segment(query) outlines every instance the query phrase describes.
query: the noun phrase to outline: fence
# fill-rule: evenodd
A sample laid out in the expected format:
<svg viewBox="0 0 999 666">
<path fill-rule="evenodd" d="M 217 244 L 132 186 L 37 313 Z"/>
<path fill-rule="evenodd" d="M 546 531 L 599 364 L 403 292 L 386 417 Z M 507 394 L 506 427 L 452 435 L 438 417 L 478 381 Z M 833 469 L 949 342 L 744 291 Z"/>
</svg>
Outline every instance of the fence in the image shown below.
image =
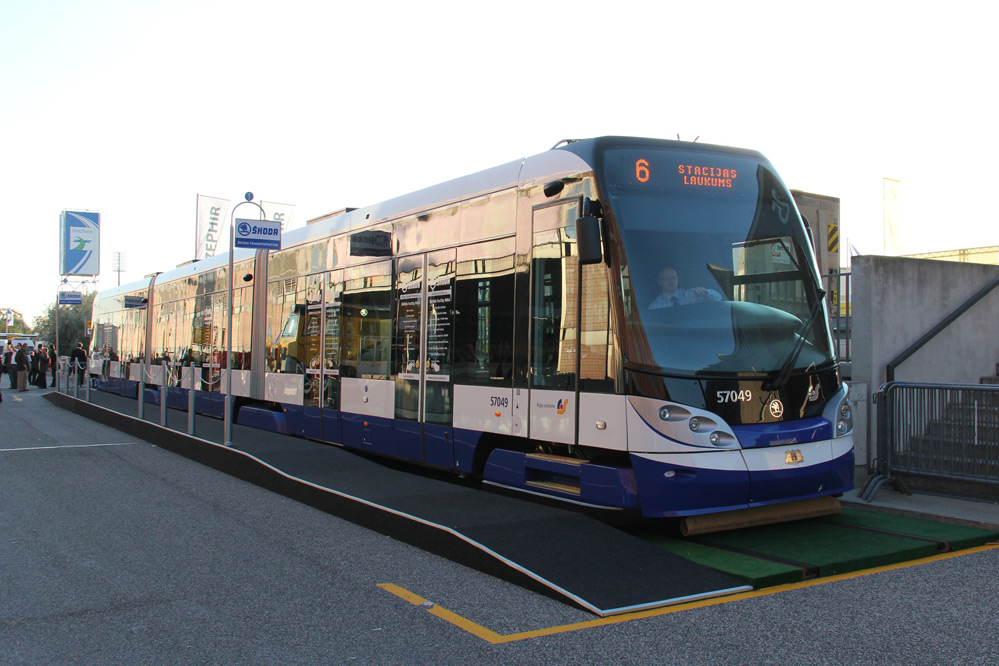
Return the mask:
<svg viewBox="0 0 999 666">
<path fill-rule="evenodd" d="M 862 494 L 862 499 L 871 500 L 883 483 L 888 482 L 905 491 L 905 483 L 900 476 L 918 479 L 921 485 L 950 494 L 991 497 L 999 494 L 999 386 L 888 382 L 874 394 L 877 417 L 877 457 L 874 468 L 878 471 Z"/>
<path fill-rule="evenodd" d="M 823 277 L 829 308 L 829 316 L 834 350 L 837 360 L 844 362 L 852 361 L 852 309 L 851 272 L 831 272 Z"/>
</svg>

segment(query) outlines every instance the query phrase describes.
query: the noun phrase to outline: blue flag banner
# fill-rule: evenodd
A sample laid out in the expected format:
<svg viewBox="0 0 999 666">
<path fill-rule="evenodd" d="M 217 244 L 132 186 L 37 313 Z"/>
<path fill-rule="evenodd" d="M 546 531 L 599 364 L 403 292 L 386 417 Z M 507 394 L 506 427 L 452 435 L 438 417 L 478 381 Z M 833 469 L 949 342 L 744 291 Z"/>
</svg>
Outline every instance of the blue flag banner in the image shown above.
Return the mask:
<svg viewBox="0 0 999 666">
<path fill-rule="evenodd" d="M 64 210 L 60 216 L 60 275 L 74 275 L 95 276 L 99 275 L 100 212 Z"/>
</svg>

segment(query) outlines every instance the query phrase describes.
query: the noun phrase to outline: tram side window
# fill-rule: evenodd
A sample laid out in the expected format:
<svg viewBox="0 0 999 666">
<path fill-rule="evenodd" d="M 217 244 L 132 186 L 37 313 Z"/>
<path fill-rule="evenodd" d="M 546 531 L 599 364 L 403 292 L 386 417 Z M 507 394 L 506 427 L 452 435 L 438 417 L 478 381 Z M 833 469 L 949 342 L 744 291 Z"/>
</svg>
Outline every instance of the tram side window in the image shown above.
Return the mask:
<svg viewBox="0 0 999 666">
<path fill-rule="evenodd" d="M 232 346 L 233 354 L 232 369 L 237 370 L 249 370 L 251 366 L 252 311 L 252 288 L 247 287 L 234 290 L 233 307 L 233 327 Z"/>
<path fill-rule="evenodd" d="M 611 351 L 609 289 L 606 269 L 603 265 L 583 266 L 583 299 L 580 320 L 581 325 L 580 390 L 588 392 L 605 393 L 615 393 L 614 375 L 611 366 Z"/>
<path fill-rule="evenodd" d="M 267 372 L 303 374 L 307 362 L 306 333 L 310 325 L 310 315 L 307 296 L 307 278 L 303 277 L 275 280 L 269 284 L 268 295 Z"/>
<path fill-rule="evenodd" d="M 391 261 L 347 270 L 341 309 L 342 343 L 341 376 L 374 379 L 387 379 L 391 376 L 392 342 L 393 293 Z"/>
<path fill-rule="evenodd" d="M 193 327 L 192 331 L 191 354 L 192 364 L 201 366 L 210 362 L 211 354 L 212 333 L 215 325 L 210 295 L 199 295 L 194 298 L 194 311 L 191 319 Z"/>
<path fill-rule="evenodd" d="M 577 258 L 574 254 L 574 243 L 569 242 L 565 228 L 535 234 L 534 257 L 532 264 L 532 282 L 533 296 L 532 311 L 531 388 L 571 390 L 576 389 L 577 319 L 575 310 Z"/>
<path fill-rule="evenodd" d="M 172 354 L 176 323 L 174 316 L 174 302 L 165 302 L 156 306 L 157 316 L 153 323 L 154 328 L 152 338 L 153 343 L 152 350 L 152 362 L 157 365 L 164 361 L 169 362 L 173 360 Z"/>
<path fill-rule="evenodd" d="M 514 315 L 513 245 L 511 240 L 506 240 L 459 249 L 459 254 L 454 299 L 454 383 L 463 385 L 498 386 L 510 386 L 512 382 L 512 370 Z"/>
<path fill-rule="evenodd" d="M 511 234 L 515 232 L 517 198 L 515 190 L 507 190 L 480 197 L 462 204 L 461 208 L 460 239 L 462 243 L 466 243 Z"/>
<path fill-rule="evenodd" d="M 192 297 L 188 297 L 177 303 L 177 325 L 176 329 L 177 333 L 176 343 L 177 347 L 177 356 L 176 360 L 182 365 L 186 366 L 190 365 L 193 359 L 193 352 L 191 351 L 193 332 L 193 312 L 195 299 Z"/>
</svg>

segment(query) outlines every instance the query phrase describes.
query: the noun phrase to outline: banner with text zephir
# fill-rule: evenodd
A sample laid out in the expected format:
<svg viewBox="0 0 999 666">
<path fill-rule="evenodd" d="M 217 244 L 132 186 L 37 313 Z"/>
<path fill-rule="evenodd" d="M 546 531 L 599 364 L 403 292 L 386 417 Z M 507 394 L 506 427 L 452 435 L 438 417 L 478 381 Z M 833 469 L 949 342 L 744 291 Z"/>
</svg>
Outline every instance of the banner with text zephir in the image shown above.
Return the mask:
<svg viewBox="0 0 999 666">
<path fill-rule="evenodd" d="M 95 276 L 99 275 L 100 212 L 64 210 L 60 216 L 60 275 L 72 275 Z"/>
<path fill-rule="evenodd" d="M 236 248 L 242 248 L 276 250 L 281 250 L 281 223 L 263 220 L 235 219 L 235 228 L 234 243 Z"/>
<path fill-rule="evenodd" d="M 230 204 L 229 200 L 201 195 L 197 196 L 197 223 L 195 260 L 199 260 L 214 256 L 218 247 L 224 221 Z"/>
</svg>

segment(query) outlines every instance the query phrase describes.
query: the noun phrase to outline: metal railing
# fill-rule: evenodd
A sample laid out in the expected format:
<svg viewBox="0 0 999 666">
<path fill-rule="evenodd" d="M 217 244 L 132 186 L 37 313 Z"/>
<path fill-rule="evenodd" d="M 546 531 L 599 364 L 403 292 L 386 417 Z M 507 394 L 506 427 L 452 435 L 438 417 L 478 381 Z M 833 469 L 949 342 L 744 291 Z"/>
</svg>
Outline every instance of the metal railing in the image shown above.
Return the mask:
<svg viewBox="0 0 999 666">
<path fill-rule="evenodd" d="M 835 354 L 838 361 L 845 362 L 852 361 L 852 311 L 851 272 L 831 272 L 823 277 L 829 308 L 829 318 Z"/>
<path fill-rule="evenodd" d="M 936 479 L 942 491 L 954 495 L 955 482 L 970 483 L 977 487 L 999 492 L 999 386 L 888 382 L 873 395 L 877 416 L 877 457 L 874 463 L 876 473 L 860 496 L 870 502 L 884 483 L 890 483 L 903 492 L 908 492 L 901 476 L 917 477 L 932 485 Z"/>
<path fill-rule="evenodd" d="M 147 365 L 143 363 L 132 363 L 138 366 L 136 391 L 137 415 L 139 419 L 144 419 L 147 385 L 158 392 L 160 419 L 160 425 L 166 428 L 169 403 L 169 393 L 171 388 L 185 389 L 187 394 L 187 434 L 195 435 L 195 399 L 197 391 L 192 389 L 196 385 L 201 386 L 210 382 L 203 381 L 199 375 L 202 369 L 198 366 L 192 366 L 188 386 L 184 386 L 181 369 L 166 361 L 162 361 L 155 365 Z M 102 365 L 102 373 L 90 373 L 87 364 L 80 364 L 66 357 L 62 357 L 57 368 L 57 391 L 78 399 L 81 386 L 85 393 L 83 399 L 87 402 L 91 401 L 90 391 L 92 383 L 102 381 L 107 382 L 111 373 L 109 365 Z"/>
</svg>

